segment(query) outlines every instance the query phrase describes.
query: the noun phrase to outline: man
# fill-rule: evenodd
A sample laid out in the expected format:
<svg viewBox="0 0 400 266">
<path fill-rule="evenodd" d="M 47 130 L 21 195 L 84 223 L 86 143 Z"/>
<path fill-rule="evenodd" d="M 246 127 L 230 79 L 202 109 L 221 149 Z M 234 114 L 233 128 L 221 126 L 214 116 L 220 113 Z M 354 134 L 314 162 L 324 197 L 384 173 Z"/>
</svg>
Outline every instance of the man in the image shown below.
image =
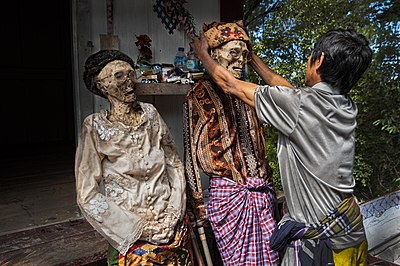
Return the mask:
<svg viewBox="0 0 400 266">
<path fill-rule="evenodd" d="M 289 82 L 269 69 L 258 57 L 253 54 L 251 64 L 268 85 L 263 86 L 235 79 L 229 72 L 214 62 L 208 54 L 208 44 L 205 35 L 193 40 L 191 44 L 197 56 L 203 63 L 208 72 L 223 91 L 244 101 L 255 109 L 260 120 L 273 126 L 279 130 L 278 156 L 283 187 L 288 208 L 288 215 L 279 224 L 278 229 L 274 232 L 272 246 L 276 249 L 283 250 L 285 243 L 289 243 L 283 259 L 283 265 L 327 265 L 366 265 L 367 244 L 359 207 L 353 195 L 355 183 L 353 172 L 355 141 L 354 136 L 357 108 L 347 93 L 354 86 L 371 62 L 372 52 L 365 37 L 351 30 L 338 29 L 329 32 L 319 38 L 309 59 L 306 74 L 306 88 L 294 88 Z"/>
<path fill-rule="evenodd" d="M 189 196 L 198 219 L 202 220 L 209 219 L 217 244 L 224 265 L 275 265 L 279 263 L 278 253 L 270 249 L 269 244 L 270 236 L 275 227 L 275 223 L 273 215 L 275 196 L 272 184 L 271 170 L 268 165 L 262 125 L 259 122 L 253 109 L 237 98 L 227 95 L 211 80 L 207 78 L 199 81 L 187 95 L 185 106 L 185 169 L 189 190 Z M 214 23 L 204 26 L 204 39 L 211 48 L 212 60 L 222 68 L 232 74 L 232 78 L 239 80 L 242 76 L 243 69 L 247 62 L 248 54 L 249 37 L 243 29 L 241 22 L 233 23 Z M 200 175 L 200 170 L 210 177 L 209 197 L 206 213 L 204 205 Z"/>
<path fill-rule="evenodd" d="M 185 218 L 186 192 L 186 184 L 183 165 L 176 151 L 175 144 L 167 126 L 155 108 L 150 104 L 137 101 L 135 93 L 134 76 L 134 64 L 131 58 L 117 50 L 102 50 L 88 57 L 85 63 L 84 80 L 88 89 L 95 94 L 107 99 L 110 104 L 110 110 L 104 110 L 90 115 L 84 120 L 76 154 L 75 168 L 77 199 L 77 203 L 86 219 L 109 243 L 108 265 L 192 265 L 188 246 L 187 222 Z"/>
</svg>

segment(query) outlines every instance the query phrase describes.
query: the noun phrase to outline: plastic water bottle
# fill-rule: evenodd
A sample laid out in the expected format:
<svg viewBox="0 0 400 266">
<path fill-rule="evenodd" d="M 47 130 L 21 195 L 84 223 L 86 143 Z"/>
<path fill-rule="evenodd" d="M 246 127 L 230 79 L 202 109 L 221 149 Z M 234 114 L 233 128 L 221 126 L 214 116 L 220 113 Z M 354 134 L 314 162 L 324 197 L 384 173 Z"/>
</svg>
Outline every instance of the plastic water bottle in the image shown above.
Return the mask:
<svg viewBox="0 0 400 266">
<path fill-rule="evenodd" d="M 181 69 L 185 69 L 186 67 L 186 61 L 187 59 L 184 51 L 184 47 L 178 47 L 178 51 L 175 57 L 174 62 L 174 66 L 179 68 Z"/>
<path fill-rule="evenodd" d="M 193 71 L 194 72 L 199 70 L 199 62 L 197 58 L 196 58 L 194 54 L 193 49 L 191 46 L 187 57 L 187 59 L 186 66 L 189 71 Z"/>
</svg>

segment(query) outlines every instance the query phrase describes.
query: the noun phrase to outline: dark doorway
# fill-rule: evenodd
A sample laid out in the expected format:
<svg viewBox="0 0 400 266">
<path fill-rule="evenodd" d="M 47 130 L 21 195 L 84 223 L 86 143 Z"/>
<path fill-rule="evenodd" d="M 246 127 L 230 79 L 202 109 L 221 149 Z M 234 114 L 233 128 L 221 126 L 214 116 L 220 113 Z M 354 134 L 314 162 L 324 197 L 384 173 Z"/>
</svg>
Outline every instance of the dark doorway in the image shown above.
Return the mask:
<svg viewBox="0 0 400 266">
<path fill-rule="evenodd" d="M 0 158 L 0 208 L 2 214 L 0 220 L 0 234 L 64 220 L 69 216 L 77 215 L 75 203 L 73 165 L 75 142 L 73 93 L 72 82 L 70 1 L 29 1 L 15 0 L 3 2 L 0 20 L 3 36 L 0 44 L 2 55 L 0 62 L 0 77 L 2 97 L 0 108 L 2 116 L 1 139 L 3 143 Z"/>
</svg>

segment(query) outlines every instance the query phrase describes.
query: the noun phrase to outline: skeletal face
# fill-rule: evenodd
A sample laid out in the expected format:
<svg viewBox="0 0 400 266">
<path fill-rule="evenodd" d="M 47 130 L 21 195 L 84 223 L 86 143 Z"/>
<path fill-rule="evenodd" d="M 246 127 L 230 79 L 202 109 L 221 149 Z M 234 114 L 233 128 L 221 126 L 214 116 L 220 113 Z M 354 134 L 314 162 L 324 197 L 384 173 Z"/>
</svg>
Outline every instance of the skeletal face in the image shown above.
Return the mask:
<svg viewBox="0 0 400 266">
<path fill-rule="evenodd" d="M 130 64 L 124 61 L 116 60 L 109 63 L 102 69 L 97 78 L 99 88 L 107 98 L 111 97 L 125 103 L 133 102 L 136 101 L 135 89 L 134 82 L 135 80 L 134 75 L 134 71 Z"/>
<path fill-rule="evenodd" d="M 242 70 L 247 63 L 248 59 L 249 51 L 245 42 L 238 40 L 234 40 L 226 43 L 218 47 L 211 50 L 211 54 L 212 58 L 216 60 L 216 61 L 230 72 L 235 78 L 240 78 L 242 74 Z"/>
</svg>

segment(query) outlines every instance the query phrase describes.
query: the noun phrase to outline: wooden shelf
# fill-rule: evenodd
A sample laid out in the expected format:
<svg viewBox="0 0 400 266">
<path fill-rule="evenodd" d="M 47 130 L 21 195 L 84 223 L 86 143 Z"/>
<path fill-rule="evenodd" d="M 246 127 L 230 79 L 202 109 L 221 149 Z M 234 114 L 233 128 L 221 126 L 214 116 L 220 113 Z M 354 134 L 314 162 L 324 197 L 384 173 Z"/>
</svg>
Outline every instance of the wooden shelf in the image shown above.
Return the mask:
<svg viewBox="0 0 400 266">
<path fill-rule="evenodd" d="M 192 84 L 187 84 L 165 83 L 137 83 L 136 86 L 136 94 L 139 95 L 186 95 L 188 91 L 192 88 Z"/>
</svg>

